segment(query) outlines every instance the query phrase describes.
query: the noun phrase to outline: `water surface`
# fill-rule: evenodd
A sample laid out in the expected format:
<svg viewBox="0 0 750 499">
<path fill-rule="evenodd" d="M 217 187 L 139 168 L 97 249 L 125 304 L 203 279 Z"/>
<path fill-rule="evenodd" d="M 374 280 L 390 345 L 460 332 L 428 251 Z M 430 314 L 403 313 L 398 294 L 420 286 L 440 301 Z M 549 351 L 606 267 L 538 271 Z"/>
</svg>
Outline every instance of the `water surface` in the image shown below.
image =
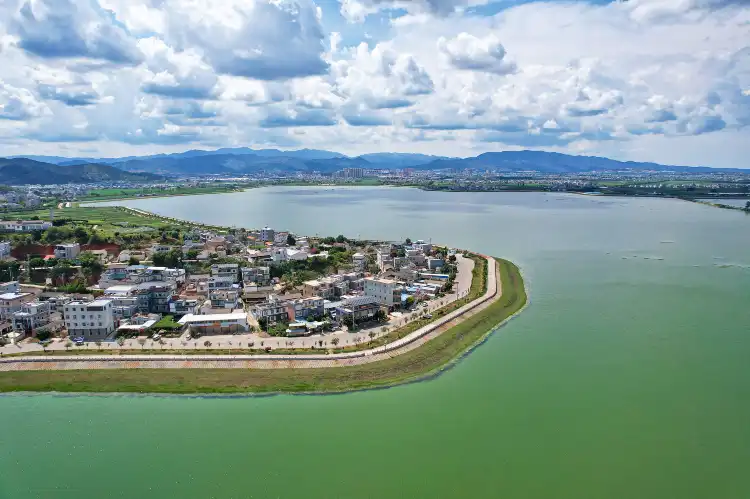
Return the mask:
<svg viewBox="0 0 750 499">
<path fill-rule="evenodd" d="M 700 201 L 704 201 L 712 203 L 725 204 L 725 205 L 739 207 L 744 208 L 750 199 L 733 199 L 711 198 L 705 199 L 700 199 Z"/>
<path fill-rule="evenodd" d="M 257 189 L 240 193 L 131 201 L 124 204 L 182 218 L 247 227 L 271 226 L 309 234 L 342 234 L 373 238 L 426 238 L 512 259 L 520 264 L 530 286 L 531 306 L 464 361 L 437 380 L 384 390 L 333 396 L 288 396 L 224 399 L 121 396 L 63 397 L 49 395 L 0 397 L 0 411 L 7 425 L 0 435 L 0 498 L 165 498 L 381 498 L 404 497 L 446 498 L 623 499 L 750 498 L 750 363 L 750 218 L 743 213 L 672 200 L 592 197 L 534 193 L 446 193 L 394 188 L 288 188 Z"/>
</svg>

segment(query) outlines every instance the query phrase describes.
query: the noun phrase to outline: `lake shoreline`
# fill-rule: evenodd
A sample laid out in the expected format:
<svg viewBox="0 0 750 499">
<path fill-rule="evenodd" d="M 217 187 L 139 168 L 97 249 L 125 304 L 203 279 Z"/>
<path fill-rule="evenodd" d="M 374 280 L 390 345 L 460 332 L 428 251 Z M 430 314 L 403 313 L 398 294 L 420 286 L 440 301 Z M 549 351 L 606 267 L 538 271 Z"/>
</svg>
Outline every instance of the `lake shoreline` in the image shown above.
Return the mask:
<svg viewBox="0 0 750 499">
<path fill-rule="evenodd" d="M 0 392 L 13 393 L 25 392 L 66 393 L 126 393 L 270 395 L 282 393 L 313 394 L 335 394 L 383 388 L 432 379 L 454 365 L 477 348 L 499 327 L 522 311 L 528 302 L 522 274 L 516 265 L 506 260 L 497 259 L 498 287 L 504 291 L 486 307 L 431 339 L 402 354 L 390 358 L 356 366 L 339 367 L 272 369 L 123 369 L 39 371 L 7 371 L 0 373 Z"/>
</svg>

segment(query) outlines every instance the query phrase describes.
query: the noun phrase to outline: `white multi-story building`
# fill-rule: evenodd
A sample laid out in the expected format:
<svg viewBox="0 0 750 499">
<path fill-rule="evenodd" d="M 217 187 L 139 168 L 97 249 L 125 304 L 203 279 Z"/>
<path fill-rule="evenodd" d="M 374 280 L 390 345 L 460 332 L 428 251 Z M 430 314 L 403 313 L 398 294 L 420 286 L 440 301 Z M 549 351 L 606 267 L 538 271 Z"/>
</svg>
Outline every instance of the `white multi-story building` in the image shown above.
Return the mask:
<svg viewBox="0 0 750 499">
<path fill-rule="evenodd" d="M 0 283 L 0 294 L 11 293 L 18 293 L 20 288 L 19 281 L 8 281 L 10 282 Z"/>
<path fill-rule="evenodd" d="M 240 293 L 239 289 L 224 289 L 220 290 L 216 290 L 209 293 L 209 297 L 211 308 L 224 309 L 237 309 L 242 308 L 242 304 L 240 300 Z"/>
<path fill-rule="evenodd" d="M 12 321 L 14 330 L 21 332 L 32 332 L 37 328 L 49 324 L 51 315 L 52 304 L 48 302 L 37 302 L 25 303 L 21 306 L 21 309 L 13 314 Z"/>
<path fill-rule="evenodd" d="M 289 318 L 297 321 L 304 320 L 310 320 L 316 316 L 322 316 L 324 313 L 324 299 L 320 297 L 315 296 L 313 297 L 305 298 L 289 301 L 287 304 L 287 314 Z"/>
<path fill-rule="evenodd" d="M 286 302 L 281 301 L 271 296 L 267 301 L 259 304 L 255 306 L 251 309 L 251 313 L 258 322 L 265 321 L 269 323 L 282 322 L 289 322 L 289 317 Z"/>
<path fill-rule="evenodd" d="M 70 337 L 82 337 L 87 340 L 103 339 L 114 333 L 115 329 L 115 323 L 113 311 L 112 300 L 100 299 L 91 302 L 75 301 L 66 304 L 64 308 L 64 321 Z"/>
<path fill-rule="evenodd" d="M 174 315 L 181 316 L 189 314 L 197 314 L 200 308 L 200 304 L 198 300 L 192 299 L 177 299 L 169 302 L 169 312 Z"/>
<path fill-rule="evenodd" d="M 255 284 L 262 286 L 269 284 L 271 279 L 270 274 L 270 268 L 266 266 L 261 266 L 257 267 L 243 267 L 241 270 L 243 283 L 246 285 Z"/>
<path fill-rule="evenodd" d="M 289 232 L 278 232 L 274 234 L 273 241 L 275 245 L 283 245 L 287 243 L 287 239 L 289 234 Z"/>
<path fill-rule="evenodd" d="M 7 259 L 11 254 L 11 243 L 6 241 L 2 241 L 1 243 L 0 241 L 0 260 Z"/>
<path fill-rule="evenodd" d="M 306 250 L 289 248 L 275 248 L 272 254 L 272 258 L 274 263 L 280 263 L 288 261 L 304 261 L 308 259 L 310 255 Z"/>
<path fill-rule="evenodd" d="M 356 270 L 361 271 L 365 269 L 366 265 L 366 257 L 364 254 L 357 252 L 352 257 L 352 261 Z"/>
<path fill-rule="evenodd" d="M 221 278 L 231 278 L 233 282 L 237 282 L 239 277 L 239 265 L 235 263 L 227 263 L 225 264 L 215 264 L 211 266 L 211 276 Z"/>
<path fill-rule="evenodd" d="M 21 310 L 22 306 L 33 299 L 33 295 L 29 293 L 8 292 L 10 293 L 0 294 L 0 320 L 11 320 L 14 313 Z"/>
<path fill-rule="evenodd" d="M 178 286 L 184 283 L 186 278 L 185 270 L 161 267 L 148 267 L 141 265 L 134 265 L 132 266 L 112 266 L 101 275 L 98 285 L 99 289 L 106 289 L 113 286 L 122 285 L 138 284 L 148 282 L 163 282 L 172 283 Z"/>
<path fill-rule="evenodd" d="M 381 272 L 383 272 L 390 268 L 393 268 L 393 258 L 391 255 L 391 247 L 388 245 L 378 247 L 377 252 L 377 264 Z"/>
<path fill-rule="evenodd" d="M 260 230 L 260 240 L 266 242 L 270 241 L 274 241 L 275 231 L 271 228 L 267 226 Z"/>
<path fill-rule="evenodd" d="M 210 277 L 204 281 L 197 282 L 197 292 L 201 294 L 206 294 L 212 291 L 226 289 L 233 289 L 236 285 L 235 280 L 231 277 Z"/>
<path fill-rule="evenodd" d="M 76 243 L 66 243 L 64 244 L 59 244 L 55 246 L 54 251 L 55 258 L 60 259 L 71 260 L 77 258 L 81 251 L 80 244 Z"/>
<path fill-rule="evenodd" d="M 432 250 L 432 244 L 430 243 L 426 243 L 425 241 L 421 240 L 417 240 L 416 242 L 412 244 L 412 248 L 420 251 L 425 255 L 429 254 Z"/>
<path fill-rule="evenodd" d="M 47 301 L 50 305 L 52 312 L 62 312 L 64 309 L 64 305 L 69 302 L 73 301 L 73 298 L 67 295 L 59 295 L 50 297 Z"/>
<path fill-rule="evenodd" d="M 47 221 L 31 220 L 33 221 L 0 221 L 0 231 L 11 232 L 28 232 L 48 229 L 52 227 L 52 223 Z"/>
<path fill-rule="evenodd" d="M 364 281 L 364 292 L 366 296 L 371 296 L 378 300 L 378 303 L 390 307 L 400 302 L 396 298 L 398 283 L 395 281 L 387 279 L 366 278 Z"/>
</svg>

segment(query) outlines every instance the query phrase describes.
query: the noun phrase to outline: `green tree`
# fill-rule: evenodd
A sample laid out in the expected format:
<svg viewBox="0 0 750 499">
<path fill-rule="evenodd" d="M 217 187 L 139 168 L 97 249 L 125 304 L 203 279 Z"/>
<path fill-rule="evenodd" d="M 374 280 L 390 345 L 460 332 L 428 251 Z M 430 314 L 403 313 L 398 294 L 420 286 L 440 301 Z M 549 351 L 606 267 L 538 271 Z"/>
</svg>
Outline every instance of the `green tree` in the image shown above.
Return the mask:
<svg viewBox="0 0 750 499">
<path fill-rule="evenodd" d="M 40 268 L 45 267 L 45 260 L 42 258 L 37 257 L 30 259 L 29 264 L 31 268 Z"/>
<path fill-rule="evenodd" d="M 49 275 L 53 282 L 58 281 L 61 277 L 63 282 L 76 273 L 76 270 L 72 268 L 71 263 L 66 260 L 58 260 L 55 266 L 50 269 Z"/>
<path fill-rule="evenodd" d="M 188 260 L 195 260 L 199 254 L 198 250 L 192 249 L 188 251 L 187 250 L 185 257 Z"/>
<path fill-rule="evenodd" d="M 414 304 L 415 300 L 413 296 L 410 296 L 406 298 L 405 303 L 406 308 L 411 308 Z"/>
<path fill-rule="evenodd" d="M 136 258 L 131 256 L 128 261 L 128 265 L 139 265 L 140 263 L 140 261 Z"/>
<path fill-rule="evenodd" d="M 331 342 L 334 346 L 334 347 L 338 345 L 340 341 L 338 337 L 334 337 L 331 341 Z"/>
<path fill-rule="evenodd" d="M 286 244 L 290 246 L 294 246 L 296 243 L 296 241 L 294 237 L 290 234 L 288 234 L 287 237 Z"/>
<path fill-rule="evenodd" d="M 98 232 L 92 232 L 87 242 L 90 245 L 100 244 L 106 242 L 106 239 L 101 236 Z"/>
<path fill-rule="evenodd" d="M 104 266 L 101 262 L 98 256 L 90 252 L 84 252 L 79 255 L 78 260 L 81 266 L 81 270 L 83 274 L 87 279 L 97 274 L 99 274 L 104 270 Z"/>
<path fill-rule="evenodd" d="M 407 237 L 405 240 L 405 244 L 407 245 L 411 245 L 412 244 L 412 240 L 411 239 Z"/>
<path fill-rule="evenodd" d="M 750 201 L 747 201 L 745 206 L 745 210 L 750 211 Z"/>
<path fill-rule="evenodd" d="M 73 232 L 74 237 L 79 244 L 85 244 L 89 240 L 90 236 L 87 230 L 81 227 L 76 227 Z M 53 229 L 49 229 L 48 232 L 51 230 Z"/>
<path fill-rule="evenodd" d="M 51 331 L 46 330 L 44 331 L 37 331 L 36 335 L 37 339 L 41 342 L 43 342 L 49 339 L 52 335 Z M 32 331 L 27 331 L 28 334 Z"/>
<path fill-rule="evenodd" d="M 336 238 L 335 242 L 339 243 L 343 243 L 347 242 L 347 238 L 344 236 L 340 234 L 336 237 Z"/>
<path fill-rule="evenodd" d="M 167 252 L 157 252 L 153 254 L 152 259 L 154 266 L 160 266 L 173 268 L 182 267 L 182 255 L 181 251 L 177 250 L 171 250 Z"/>
</svg>

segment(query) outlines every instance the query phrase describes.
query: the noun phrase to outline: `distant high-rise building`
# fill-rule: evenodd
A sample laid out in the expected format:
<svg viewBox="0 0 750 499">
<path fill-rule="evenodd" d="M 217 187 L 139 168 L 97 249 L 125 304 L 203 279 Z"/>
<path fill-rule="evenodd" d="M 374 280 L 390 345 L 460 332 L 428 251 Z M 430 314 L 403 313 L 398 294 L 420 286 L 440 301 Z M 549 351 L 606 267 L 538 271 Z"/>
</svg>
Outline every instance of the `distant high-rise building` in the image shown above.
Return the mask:
<svg viewBox="0 0 750 499">
<path fill-rule="evenodd" d="M 360 168 L 346 168 L 335 173 L 336 177 L 347 179 L 364 178 L 364 169 Z"/>
</svg>

